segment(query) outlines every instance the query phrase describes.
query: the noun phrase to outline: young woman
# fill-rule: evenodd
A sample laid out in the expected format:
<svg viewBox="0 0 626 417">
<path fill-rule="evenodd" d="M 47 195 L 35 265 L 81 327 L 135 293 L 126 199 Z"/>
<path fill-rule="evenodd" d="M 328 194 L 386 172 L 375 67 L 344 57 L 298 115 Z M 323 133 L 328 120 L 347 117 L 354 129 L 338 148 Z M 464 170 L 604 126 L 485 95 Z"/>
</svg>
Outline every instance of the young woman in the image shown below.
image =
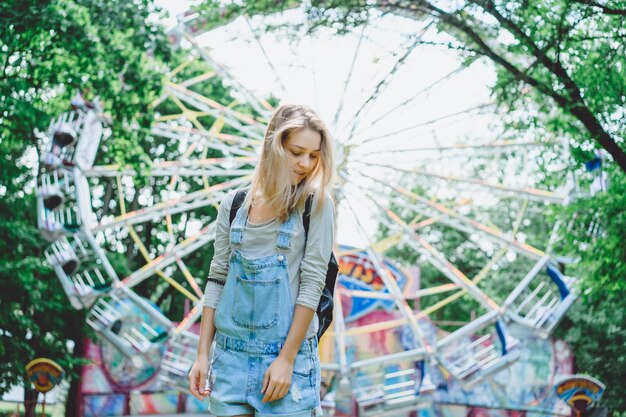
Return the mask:
<svg viewBox="0 0 626 417">
<path fill-rule="evenodd" d="M 209 411 L 217 416 L 267 416 L 298 417 L 321 416 L 320 397 L 320 369 L 316 335 L 318 327 L 316 311 L 323 288 L 334 239 L 334 205 L 329 192 L 333 170 L 331 138 L 323 121 L 308 107 L 300 105 L 282 105 L 274 112 L 266 132 L 261 156 L 245 199 L 231 225 L 229 217 L 235 191 L 228 193 L 218 210 L 214 255 L 205 292 L 197 357 L 188 377 L 192 394 L 200 400 L 209 395 Z M 302 219 L 306 198 L 314 193 L 306 245 Z M 209 350 L 214 340 L 216 345 L 209 361 Z"/>
</svg>

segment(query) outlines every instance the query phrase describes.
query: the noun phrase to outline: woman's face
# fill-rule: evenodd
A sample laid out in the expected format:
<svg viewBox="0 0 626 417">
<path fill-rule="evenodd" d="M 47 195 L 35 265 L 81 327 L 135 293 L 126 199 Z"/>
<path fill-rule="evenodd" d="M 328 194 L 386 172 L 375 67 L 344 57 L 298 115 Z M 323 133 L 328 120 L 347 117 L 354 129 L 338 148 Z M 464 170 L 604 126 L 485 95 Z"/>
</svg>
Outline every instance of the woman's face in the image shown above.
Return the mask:
<svg viewBox="0 0 626 417">
<path fill-rule="evenodd" d="M 284 146 L 286 153 L 289 166 L 291 170 L 291 184 L 296 185 L 306 177 L 315 167 L 320 156 L 321 136 L 318 132 L 306 128 L 293 132 L 285 142 Z"/>
</svg>

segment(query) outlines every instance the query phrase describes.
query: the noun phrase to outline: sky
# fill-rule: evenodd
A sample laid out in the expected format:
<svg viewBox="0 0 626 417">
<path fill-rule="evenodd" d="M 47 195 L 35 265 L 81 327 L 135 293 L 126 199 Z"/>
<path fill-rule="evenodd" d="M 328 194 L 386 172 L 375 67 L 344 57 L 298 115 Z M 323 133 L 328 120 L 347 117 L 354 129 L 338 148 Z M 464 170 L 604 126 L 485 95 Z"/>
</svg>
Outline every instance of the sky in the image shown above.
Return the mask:
<svg viewBox="0 0 626 417">
<path fill-rule="evenodd" d="M 419 148 L 492 140 L 498 117 L 491 111 L 465 111 L 491 102 L 489 86 L 496 79 L 491 66 L 480 61 L 429 88 L 432 84 L 458 69 L 462 63 L 458 53 L 443 46 L 423 45 L 412 47 L 416 34 L 423 34 L 421 39 L 436 43 L 448 42 L 446 35 L 438 34 L 428 23 L 393 15 L 377 16 L 365 27 L 343 36 L 335 36 L 328 30 L 321 30 L 313 36 L 300 36 L 291 42 L 283 32 L 264 33 L 264 23 L 304 22 L 303 11 L 296 9 L 270 17 L 239 18 L 229 24 L 196 37 L 196 41 L 243 86 L 260 97 L 276 96 L 283 102 L 296 102 L 310 105 L 326 121 L 336 142 L 345 144 L 352 132 L 351 142 L 356 145 L 351 152 L 349 183 L 343 189 L 350 194 L 353 207 L 366 233 L 354 233 L 358 228 L 351 210 L 345 202 L 339 203 L 337 240 L 339 244 L 362 246 L 375 232 L 380 216 L 362 195 L 363 188 L 372 189 L 371 180 L 358 175 L 359 170 L 378 178 L 395 175 L 369 164 L 393 164 L 409 167 L 424 159 L 433 158 L 429 170 L 444 174 L 453 172 L 441 153 L 417 151 L 388 153 L 391 149 Z M 167 10 L 170 16 L 166 23 L 170 28 L 176 25 L 176 16 L 188 10 L 191 1 L 158 0 L 157 5 Z M 368 99 L 384 79 L 386 84 L 372 100 Z M 442 186 L 441 198 L 451 191 Z M 382 195 L 381 204 L 386 204 Z"/>
</svg>

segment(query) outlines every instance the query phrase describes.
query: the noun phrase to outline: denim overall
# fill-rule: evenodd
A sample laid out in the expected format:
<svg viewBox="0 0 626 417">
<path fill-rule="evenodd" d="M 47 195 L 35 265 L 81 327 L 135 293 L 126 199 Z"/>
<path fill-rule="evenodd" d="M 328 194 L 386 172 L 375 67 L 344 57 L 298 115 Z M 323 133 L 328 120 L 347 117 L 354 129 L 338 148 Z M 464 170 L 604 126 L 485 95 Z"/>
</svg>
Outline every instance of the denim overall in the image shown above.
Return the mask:
<svg viewBox="0 0 626 417">
<path fill-rule="evenodd" d="M 244 242 L 248 211 L 244 204 L 239 210 L 230 228 L 231 253 L 228 274 L 214 318 L 216 330 L 215 340 L 216 344 L 211 360 L 208 378 L 211 389 L 209 411 L 218 416 L 226 416 L 242 414 L 253 414 L 257 416 L 308 417 L 322 415 L 319 398 L 320 380 L 320 369 L 316 337 L 304 340 L 294 363 L 291 387 L 285 397 L 275 401 L 263 403 L 262 385 L 265 372 L 281 351 L 292 323 L 294 306 L 292 302 L 286 254 L 290 249 L 295 223 L 301 217 L 295 210 L 281 226 L 277 234 L 275 254 L 255 259 L 247 259 L 240 250 Z"/>
</svg>

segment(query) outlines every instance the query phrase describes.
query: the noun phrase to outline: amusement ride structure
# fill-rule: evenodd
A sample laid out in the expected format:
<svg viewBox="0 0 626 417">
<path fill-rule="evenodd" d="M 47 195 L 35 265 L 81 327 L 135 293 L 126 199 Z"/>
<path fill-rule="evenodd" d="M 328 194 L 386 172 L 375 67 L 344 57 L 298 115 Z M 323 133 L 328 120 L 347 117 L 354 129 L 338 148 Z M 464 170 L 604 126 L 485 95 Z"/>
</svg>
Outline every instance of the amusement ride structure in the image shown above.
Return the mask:
<svg viewBox="0 0 626 417">
<path fill-rule="evenodd" d="M 340 246 L 337 253 L 342 265 L 336 294 L 334 324 L 321 341 L 324 377 L 324 407 L 338 415 L 395 415 L 440 401 L 465 402 L 472 390 L 491 385 L 522 358 L 527 340 L 544 344 L 576 297 L 573 287 L 575 279 L 564 274 L 563 265 L 567 260 L 551 252 L 558 235 L 548 230 L 542 248 L 524 241 L 527 209 L 567 203 L 576 194 L 575 183 L 566 170 L 567 145 L 539 140 L 492 139 L 429 145 L 404 135 L 399 142 L 392 139 L 403 131 L 424 133 L 424 127 L 465 122 L 481 105 L 412 127 L 385 125 L 385 119 L 427 96 L 464 69 L 456 69 L 421 90 L 409 91 L 402 103 L 375 119 L 370 107 L 389 89 L 398 88 L 393 81 L 430 25 L 422 17 L 409 15 L 392 19 L 414 19 L 419 32 L 403 50 L 388 52 L 376 37 L 378 29 L 374 23 L 351 33 L 356 44 L 332 121 L 338 177 L 334 198 L 343 219 L 349 218 L 363 246 Z M 42 159 L 47 171 L 38 185 L 38 227 L 51 244 L 45 253 L 74 308 L 88 310 L 87 321 L 103 340 L 103 361 L 122 361 L 125 369 L 153 369 L 162 385 L 187 390 L 187 375 L 195 357 L 197 335 L 193 330 L 201 315 L 204 280 L 209 271 L 190 269 L 188 259 L 208 250 L 214 237 L 216 219 L 208 217 L 206 209 L 217 206 L 229 190 L 249 184 L 273 105 L 236 79 L 202 44 L 202 36 L 212 33 L 203 29 L 199 18 L 190 13 L 182 16 L 171 38 L 188 50 L 190 59 L 165 75 L 163 95 L 153 103 L 158 118 L 150 132 L 155 141 L 150 172 L 152 191 L 136 193 L 133 168 L 95 164 L 106 140 L 106 123 L 99 103 L 77 96 L 72 109 L 52 121 Z M 443 239 L 450 230 L 466 235 L 468 244 L 485 245 L 493 255 L 474 277 L 465 274 L 429 240 L 419 234 L 421 228 L 440 226 Z M 156 280 L 190 300 L 183 319 L 168 317 L 156 299 L 139 296 L 135 289 L 148 280 Z M 351 81 L 367 43 L 392 62 L 373 83 L 365 84 L 366 96 L 355 93 Z M 549 190 L 532 188 L 534 151 L 545 148 L 554 150 L 555 159 L 562 170 L 562 183 Z M 419 284 L 419 268 L 396 264 L 381 254 L 392 246 L 411 251 L 446 281 L 436 285 Z M 121 276 L 107 255 L 116 251 L 115 242 L 130 238 L 146 264 Z M 430 315 L 463 302 L 475 305 L 473 317 L 450 331 L 442 331 Z M 509 230 L 500 230 L 481 210 L 503 203 L 518 210 Z M 487 155 L 495 159 L 514 154 L 523 161 L 511 175 L 474 162 Z M 492 272 L 514 262 L 517 267 L 507 274 L 508 297 L 497 297 L 488 283 Z M 257 46 L 280 81 L 280 64 L 273 62 L 250 18 L 242 17 L 250 28 L 249 44 Z M 219 79 L 233 91 L 231 102 L 220 102 L 207 85 Z M 434 193 L 420 193 L 419 184 L 452 191 L 458 198 L 445 200 Z M 367 225 L 373 216 L 386 232 L 384 239 L 374 237 Z M 536 396 L 514 399 L 504 408 L 519 408 L 541 399 Z M 171 160 L 159 141 L 175 144 L 177 155 Z M 159 243 L 145 237 L 149 227 L 158 229 Z M 304 35 L 293 48 L 298 49 L 312 40 Z M 437 303 L 419 303 L 434 295 L 441 297 Z M 464 391 L 464 401 L 455 397 L 454 390 Z M 289 89 L 277 81 L 276 90 Z M 313 75 L 321 68 L 305 68 Z"/>
</svg>

